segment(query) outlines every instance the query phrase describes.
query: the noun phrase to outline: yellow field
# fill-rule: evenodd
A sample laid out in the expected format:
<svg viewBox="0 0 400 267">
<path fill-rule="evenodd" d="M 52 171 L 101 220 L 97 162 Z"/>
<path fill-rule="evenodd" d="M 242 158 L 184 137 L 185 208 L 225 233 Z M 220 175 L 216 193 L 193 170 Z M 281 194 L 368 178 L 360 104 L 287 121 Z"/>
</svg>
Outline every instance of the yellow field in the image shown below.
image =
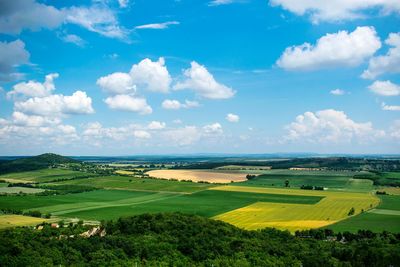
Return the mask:
<svg viewBox="0 0 400 267">
<path fill-rule="evenodd" d="M 236 182 L 241 181 L 246 181 L 246 175 L 248 175 L 244 173 L 230 172 L 212 171 L 198 170 L 154 170 L 146 173 L 151 177 L 165 179 L 190 180 L 195 181 L 193 182 L 206 181 L 212 183 L 229 183 L 232 181 Z"/>
<path fill-rule="evenodd" d="M 276 194 L 318 196 L 325 197 L 317 203 L 312 205 L 304 204 L 270 203 L 262 202 L 258 202 L 245 207 L 215 216 L 214 219 L 221 220 L 246 229 L 259 229 L 267 227 L 273 227 L 293 232 L 299 230 L 322 227 L 347 218 L 349 210 L 354 207 L 355 211 L 355 215 L 372 208 L 378 205 L 380 200 L 376 196 L 369 193 L 357 193 L 307 190 L 287 189 L 263 188 L 232 186 L 222 186 L 209 189 L 212 190 L 237 191 Z"/>
<path fill-rule="evenodd" d="M 11 227 L 21 226 L 36 225 L 49 220 L 41 218 L 31 217 L 19 215 L 1 215 L 0 218 L 0 229 Z"/>
</svg>

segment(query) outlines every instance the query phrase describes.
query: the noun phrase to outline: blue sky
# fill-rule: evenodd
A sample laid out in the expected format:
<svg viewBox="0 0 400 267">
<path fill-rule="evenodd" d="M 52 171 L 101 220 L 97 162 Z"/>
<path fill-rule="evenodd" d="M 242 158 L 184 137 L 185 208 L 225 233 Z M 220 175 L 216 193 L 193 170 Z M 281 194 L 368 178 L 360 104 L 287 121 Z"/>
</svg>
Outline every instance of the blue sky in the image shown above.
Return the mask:
<svg viewBox="0 0 400 267">
<path fill-rule="evenodd" d="M 24 155 L 53 152 L 69 155 L 115 155 L 189 153 L 264 153 L 287 152 L 350 153 L 399 153 L 400 147 L 400 4 L 390 0 L 372 1 L 333 1 L 328 2 L 295 0 L 248 1 L 222 0 L 211 1 L 167 0 L 163 1 L 141 0 L 54 1 L 17 0 L 0 2 L 0 155 Z"/>
</svg>

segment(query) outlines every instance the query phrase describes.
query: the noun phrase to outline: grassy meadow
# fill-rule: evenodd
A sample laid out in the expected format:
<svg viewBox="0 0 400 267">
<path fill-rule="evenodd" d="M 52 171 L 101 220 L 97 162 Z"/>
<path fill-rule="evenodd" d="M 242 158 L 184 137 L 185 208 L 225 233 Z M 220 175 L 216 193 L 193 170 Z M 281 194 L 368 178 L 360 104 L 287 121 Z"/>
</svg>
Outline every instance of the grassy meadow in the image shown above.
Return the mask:
<svg viewBox="0 0 400 267">
<path fill-rule="evenodd" d="M 76 178 L 90 176 L 95 176 L 95 174 L 89 174 L 89 173 L 70 170 L 53 168 L 55 169 L 44 169 L 32 171 L 24 172 L 20 172 L 0 175 L 0 180 L 4 180 L 9 182 L 18 183 L 22 183 L 37 182 L 41 183 L 51 181 Z"/>
</svg>

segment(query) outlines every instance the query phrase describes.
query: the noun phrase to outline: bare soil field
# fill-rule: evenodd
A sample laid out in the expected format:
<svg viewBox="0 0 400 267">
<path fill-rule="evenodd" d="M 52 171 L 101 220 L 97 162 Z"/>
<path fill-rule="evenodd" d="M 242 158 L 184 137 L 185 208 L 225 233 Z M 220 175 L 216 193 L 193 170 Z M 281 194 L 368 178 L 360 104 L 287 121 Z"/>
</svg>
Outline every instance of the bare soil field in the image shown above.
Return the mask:
<svg viewBox="0 0 400 267">
<path fill-rule="evenodd" d="M 146 173 L 151 177 L 163 179 L 191 180 L 194 182 L 206 181 L 212 183 L 226 183 L 235 182 L 246 181 L 246 173 L 230 172 L 213 171 L 199 170 L 154 170 Z"/>
</svg>

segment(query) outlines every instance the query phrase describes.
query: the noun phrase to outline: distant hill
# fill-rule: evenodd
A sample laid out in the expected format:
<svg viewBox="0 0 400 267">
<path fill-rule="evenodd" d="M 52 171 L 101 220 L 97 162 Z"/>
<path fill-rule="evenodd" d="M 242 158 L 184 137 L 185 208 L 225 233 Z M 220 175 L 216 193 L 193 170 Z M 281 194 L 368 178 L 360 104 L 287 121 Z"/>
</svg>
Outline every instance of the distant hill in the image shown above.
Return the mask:
<svg viewBox="0 0 400 267">
<path fill-rule="evenodd" d="M 5 161 L 0 161 L 0 174 L 3 174 L 12 172 L 16 172 L 29 171 L 47 168 L 54 165 L 69 163 L 75 163 L 79 162 L 79 161 L 66 157 L 59 155 L 51 153 L 46 153 L 41 155 L 25 158 L 21 158 L 13 160 Z"/>
</svg>

